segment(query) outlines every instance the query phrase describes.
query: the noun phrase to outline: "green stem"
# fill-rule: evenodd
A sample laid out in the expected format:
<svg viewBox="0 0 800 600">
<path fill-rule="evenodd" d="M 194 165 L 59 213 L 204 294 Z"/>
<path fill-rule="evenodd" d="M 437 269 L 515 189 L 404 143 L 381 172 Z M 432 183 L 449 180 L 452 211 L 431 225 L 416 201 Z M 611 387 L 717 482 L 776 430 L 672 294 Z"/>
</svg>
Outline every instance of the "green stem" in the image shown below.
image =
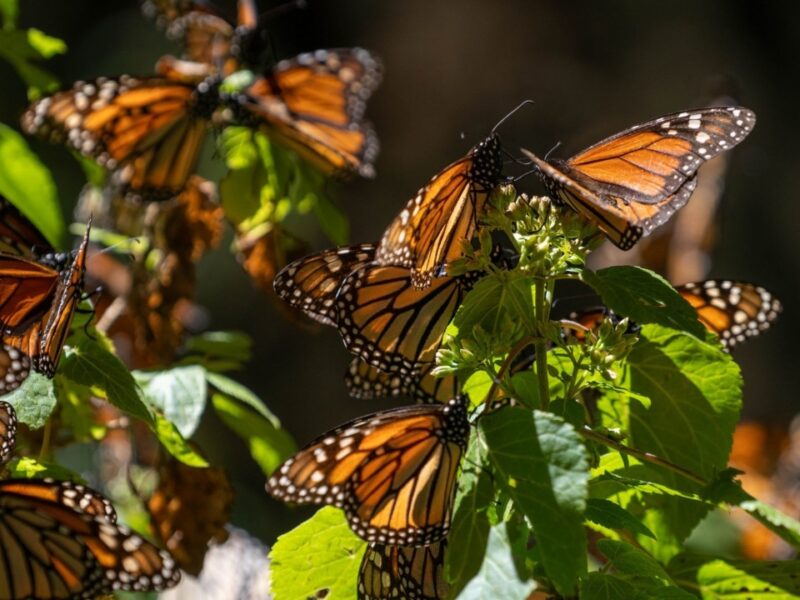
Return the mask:
<svg viewBox="0 0 800 600">
<path fill-rule="evenodd" d="M 45 424 L 43 435 L 43 439 L 38 458 L 40 462 L 49 459 L 51 437 L 52 433 L 52 419 L 48 419 Z"/>
<path fill-rule="evenodd" d="M 547 343 L 545 335 L 545 327 L 549 319 L 549 311 L 550 307 L 546 297 L 546 287 L 547 283 L 540 279 L 535 282 L 535 316 L 537 327 L 537 339 L 535 346 L 538 385 L 539 389 L 540 408 L 545 411 L 549 409 L 550 398 L 549 395 L 549 382 L 547 370 Z"/>
<path fill-rule="evenodd" d="M 600 443 L 621 452 L 635 457 L 643 461 L 658 465 L 676 473 L 694 482 L 704 486 L 710 484 L 706 479 L 690 470 L 675 464 L 651 453 L 627 446 L 611 438 L 594 431 L 585 426 L 577 432 L 584 437 Z"/>
<path fill-rule="evenodd" d="M 518 342 L 509 352 L 506 358 L 502 364 L 498 372 L 494 375 L 490 372 L 489 373 L 493 380 L 493 382 L 484 400 L 487 405 L 491 405 L 494 400 L 497 388 L 501 386 L 501 382 L 517 355 L 528 346 L 532 343 L 539 343 L 531 338 L 525 338 Z"/>
</svg>

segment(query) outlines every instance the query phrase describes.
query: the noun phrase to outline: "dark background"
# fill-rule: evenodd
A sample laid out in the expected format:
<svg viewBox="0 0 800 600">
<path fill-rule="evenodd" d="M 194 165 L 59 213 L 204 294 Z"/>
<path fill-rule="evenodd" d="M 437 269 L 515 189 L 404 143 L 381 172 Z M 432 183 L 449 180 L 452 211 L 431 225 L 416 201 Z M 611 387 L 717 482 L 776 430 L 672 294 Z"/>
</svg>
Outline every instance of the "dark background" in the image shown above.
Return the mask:
<svg viewBox="0 0 800 600">
<path fill-rule="evenodd" d="M 535 106 L 519 113 L 500 129 L 505 146 L 513 150 L 523 145 L 540 154 L 563 141 L 555 156 L 566 157 L 609 134 L 654 116 L 704 105 L 721 94 L 732 95 L 759 115 L 756 130 L 734 153 L 719 214 L 720 236 L 709 275 L 755 281 L 781 297 L 786 308 L 777 328 L 735 351 L 745 376 L 745 416 L 785 423 L 798 411 L 799 372 L 797 339 L 800 299 L 797 182 L 800 172 L 797 81 L 800 74 L 800 4 L 787 2 L 761 3 L 723 1 L 651 3 L 630 1 L 549 3 L 535 1 L 309 0 L 309 9 L 276 20 L 271 29 L 280 58 L 324 47 L 361 46 L 374 50 L 385 62 L 385 80 L 367 109 L 383 142 L 375 180 L 343 187 L 337 199 L 352 220 L 351 242 L 375 241 L 394 214 L 429 177 L 481 139 L 502 116 L 524 99 L 534 99 Z M 375 409 L 377 405 L 347 398 L 341 378 L 349 359 L 333 329 L 311 334 L 282 319 L 270 301 L 251 284 L 228 251 L 227 242 L 200 265 L 198 301 L 208 308 L 212 330 L 240 329 L 255 337 L 254 360 L 241 378 L 276 412 L 301 444 L 343 420 Z M 159 55 L 177 50 L 140 12 L 135 0 L 25 0 L 21 5 L 20 27 L 35 27 L 66 41 L 70 52 L 46 64 L 63 82 L 124 73 L 148 74 Z M 264 479 L 243 445 L 208 414 L 198 437 L 212 459 L 227 466 L 238 492 L 234 521 L 270 542 L 305 514 L 280 507 L 263 492 Z M 82 171 L 63 148 L 30 142 L 54 173 L 65 214 L 69 214 L 83 183 Z M 16 124 L 26 102 L 24 87 L 9 65 L 1 63 L 0 121 Z M 222 170 L 210 151 L 202 173 L 216 179 Z M 533 177 L 520 184 L 524 191 L 543 192 Z M 312 242 L 317 250 L 330 245 L 319 235 Z"/>
</svg>

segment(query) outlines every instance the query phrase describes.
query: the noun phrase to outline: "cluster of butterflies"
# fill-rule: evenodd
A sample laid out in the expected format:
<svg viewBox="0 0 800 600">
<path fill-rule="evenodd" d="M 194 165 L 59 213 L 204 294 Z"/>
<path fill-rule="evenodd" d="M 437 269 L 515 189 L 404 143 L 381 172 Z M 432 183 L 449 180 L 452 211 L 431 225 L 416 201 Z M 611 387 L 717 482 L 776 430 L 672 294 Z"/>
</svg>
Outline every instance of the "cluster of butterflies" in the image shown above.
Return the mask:
<svg viewBox="0 0 800 600">
<path fill-rule="evenodd" d="M 443 576 L 444 554 L 460 462 L 470 431 L 466 400 L 454 376 L 437 378 L 432 375 L 437 348 L 464 295 L 483 274 L 449 275 L 447 266 L 464 255 L 464 243 L 475 236 L 488 195 L 503 182 L 503 150 L 494 132 L 462 158 L 441 170 L 410 200 L 385 231 L 380 242 L 332 249 L 292 262 L 275 277 L 274 288 L 280 297 L 318 322 L 337 327 L 346 348 L 355 356 L 346 376 L 348 391 L 356 397 L 411 396 L 424 404 L 379 412 L 357 419 L 323 435 L 285 462 L 268 481 L 267 489 L 274 497 L 290 503 L 332 505 L 342 509 L 353 531 L 370 543 L 361 565 L 358 592 L 361 599 L 406 598 L 436 599 L 446 597 L 447 587 Z M 698 109 L 666 116 L 632 128 L 596 144 L 567 161 L 544 160 L 524 150 L 554 199 L 580 213 L 617 246 L 626 250 L 665 221 L 690 198 L 700 164 L 741 141 L 754 126 L 755 115 L 742 107 Z M 781 304 L 765 289 L 745 282 L 713 280 L 679 286 L 679 293 L 695 309 L 699 320 L 728 348 L 767 329 L 781 311 Z M 567 328 L 581 341 L 610 313 L 601 308 L 575 315 Z M 497 266 L 508 268 L 513 261 L 501 252 L 491 258 Z"/>
<path fill-rule="evenodd" d="M 361 564 L 359 598 L 442 598 L 447 594 L 442 565 L 460 463 L 471 431 L 466 402 L 454 377 L 436 378 L 431 374 L 442 336 L 463 298 L 483 273 L 449 274 L 448 267 L 464 253 L 464 241 L 474 238 L 491 192 L 504 182 L 504 149 L 495 130 L 463 157 L 440 171 L 408 202 L 377 243 L 331 249 L 289 264 L 275 279 L 276 294 L 321 323 L 336 327 L 354 360 L 345 379 L 351 394 L 364 398 L 406 395 L 423 403 L 364 416 L 321 436 L 282 465 L 266 485 L 272 496 L 297 504 L 328 504 L 342 508 L 353 531 L 371 544 Z M 195 170 L 208 129 L 240 124 L 261 131 L 332 177 L 373 174 L 378 141 L 364 117 L 366 102 L 382 78 L 379 60 L 363 49 L 323 50 L 276 62 L 268 57 L 264 15 L 259 17 L 252 0 L 239 0 L 237 22 L 226 19 L 203 0 L 146 0 L 146 8 L 184 48 L 181 57 L 162 57 L 152 77 L 99 78 L 37 101 L 21 117 L 24 131 L 68 146 L 106 168 L 114 191 L 137 201 L 165 201 L 180 195 Z M 671 114 L 633 127 L 588 148 L 567 161 L 543 159 L 523 150 L 555 201 L 577 211 L 618 247 L 627 249 L 669 219 L 691 196 L 701 164 L 742 141 L 755 125 L 755 114 L 741 107 L 717 107 Z M 175 584 L 180 574 L 171 557 L 116 524 L 112 507 L 96 493 L 67 482 L 0 481 L 0 530 L 9 543 L 0 548 L 0 566 L 25 563 L 28 569 L 0 572 L 0 596 L 12 598 L 90 597 L 116 589 L 162 589 Z M 0 395 L 14 390 L 34 370 L 52 378 L 83 291 L 89 228 L 76 252 L 59 254 L 12 204 L 0 200 Z M 729 347 L 769 327 L 781 306 L 765 289 L 745 283 L 714 280 L 681 287 L 680 294 L 694 306 L 701 321 Z M 14 446 L 14 411 L 6 404 L 0 451 L 6 460 Z M 585 329 L 592 329 L 605 313 L 592 312 L 574 318 Z M 509 258 L 499 251 L 491 260 L 501 268 L 510 268 Z M 244 84 L 228 85 L 233 75 L 248 73 Z"/>
</svg>

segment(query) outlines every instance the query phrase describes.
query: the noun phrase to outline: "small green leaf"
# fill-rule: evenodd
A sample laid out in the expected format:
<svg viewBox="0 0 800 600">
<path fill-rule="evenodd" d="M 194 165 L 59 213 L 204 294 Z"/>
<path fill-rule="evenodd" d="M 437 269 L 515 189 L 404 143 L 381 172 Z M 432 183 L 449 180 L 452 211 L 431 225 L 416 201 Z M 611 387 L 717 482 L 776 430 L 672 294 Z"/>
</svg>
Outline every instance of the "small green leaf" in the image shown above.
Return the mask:
<svg viewBox="0 0 800 600">
<path fill-rule="evenodd" d="M 561 594 L 566 595 L 574 593 L 578 578 L 586 573 L 586 537 L 582 522 L 586 504 L 588 473 L 588 458 L 583 442 L 573 427 L 554 414 L 508 406 L 479 419 L 479 429 L 486 444 L 491 461 L 500 476 L 499 481 L 533 525 L 545 570 Z"/>
<path fill-rule="evenodd" d="M 251 455 L 267 477 L 287 458 L 296 451 L 296 445 L 290 435 L 284 430 L 274 425 L 272 421 L 261 416 L 227 395 L 215 392 L 212 396 L 212 404 L 223 422 L 248 444 Z"/>
<path fill-rule="evenodd" d="M 3 167 L 0 171 L 0 192 L 26 216 L 55 248 L 63 247 L 66 236 L 66 228 L 63 220 L 56 187 L 49 170 L 43 165 L 35 154 L 31 151 L 24 138 L 11 128 L 0 123 L 0 163 Z"/>
<path fill-rule="evenodd" d="M 215 373 L 206 372 L 206 377 L 210 385 L 224 394 L 239 401 L 254 410 L 276 428 L 280 428 L 280 421 L 265 405 L 259 397 L 245 386 L 225 376 Z"/>
<path fill-rule="evenodd" d="M 306 600 L 310 598 L 323 598 L 327 600 L 354 600 L 360 563 L 367 544 L 351 531 L 341 510 L 330 507 L 323 507 L 311 518 L 286 534 L 280 536 L 270 552 L 272 592 L 276 600 Z"/>
<path fill-rule="evenodd" d="M 691 555 L 679 555 L 670 562 L 668 569 L 674 580 L 689 589 L 699 593 L 704 600 L 744 600 L 748 599 L 769 600 L 787 600 L 800 598 L 800 561 L 795 560 L 779 561 L 759 561 L 727 560 Z"/>
<path fill-rule="evenodd" d="M 12 460 L 7 467 L 9 472 L 8 476 L 12 478 L 22 478 L 31 479 L 52 478 L 58 480 L 67 480 L 82 484 L 86 483 L 82 477 L 77 473 L 61 465 L 47 462 L 39 461 L 31 457 L 20 457 L 22 458 Z"/>
<path fill-rule="evenodd" d="M 187 441 L 181 434 L 176 426 L 156 410 L 154 413 L 155 424 L 153 430 L 161 443 L 170 454 L 177 459 L 188 466 L 200 468 L 208 467 L 209 463 L 202 457 L 194 451 Z"/>
<path fill-rule="evenodd" d="M 448 543 L 455 551 L 447 552 L 445 556 L 445 578 L 451 585 L 451 594 L 454 598 L 458 593 L 479 571 L 484 560 L 488 539 L 490 526 L 487 510 L 494 498 L 492 477 L 490 471 L 479 467 L 486 462 L 485 451 L 473 435 L 467 450 L 464 461 L 465 466 L 459 479 Z"/>
<path fill-rule="evenodd" d="M 480 325 L 487 332 L 500 332 L 505 321 L 510 320 L 519 324 L 528 325 L 533 322 L 533 291 L 528 281 L 523 278 L 501 277 L 482 278 L 465 297 L 453 321 L 453 325 L 462 333 L 470 332 L 476 325 Z"/>
<path fill-rule="evenodd" d="M 633 584 L 618 576 L 596 572 L 588 574 L 581 582 L 580 591 L 580 600 L 644 600 L 637 597 L 637 593 Z"/>
<path fill-rule="evenodd" d="M 657 274 L 644 268 L 633 266 L 618 266 L 600 270 L 595 273 L 588 270 L 582 272 L 582 279 L 599 294 L 606 306 L 618 314 L 629 317 L 639 324 L 653 323 L 690 333 L 701 339 L 705 339 L 706 331 L 703 325 L 698 321 L 696 312 L 664 278 Z"/>
<path fill-rule="evenodd" d="M 47 59 L 57 54 L 63 54 L 66 50 L 66 46 L 63 41 L 51 37 L 36 29 L 22 30 L 15 30 L 3 29 L 0 33 L 0 55 L 12 65 L 29 88 L 28 93 L 30 99 L 35 99 L 44 93 L 55 91 L 59 88 L 59 81 L 49 72 L 34 63 Z"/>
<path fill-rule="evenodd" d="M 59 368 L 59 375 L 88 388 L 96 395 L 107 400 L 125 412 L 152 425 L 153 418 L 147 406 L 142 400 L 141 392 L 132 375 L 120 360 L 99 342 L 84 337 L 74 346 L 66 347 Z"/>
<path fill-rule="evenodd" d="M 607 557 L 612 567 L 617 571 L 626 575 L 657 578 L 669 583 L 670 579 L 664 569 L 652 556 L 628 543 L 609 539 L 602 539 L 597 542 L 597 546 L 601 553 Z"/>
<path fill-rule="evenodd" d="M 459 600 L 518 600 L 526 598 L 537 588 L 535 582 L 520 580 L 511 553 L 512 549 L 507 534 L 505 524 L 499 524 L 489 530 L 488 541 L 486 548 L 486 555 L 480 570 L 458 596 Z M 452 554 L 465 549 L 456 547 L 451 544 Z"/>
<path fill-rule="evenodd" d="M 135 379 L 143 391 L 146 401 L 160 410 L 166 418 L 174 424 L 185 438 L 189 438 L 193 434 L 200 422 L 207 400 L 206 371 L 200 366 L 186 366 L 155 372 L 147 372 L 137 371 L 133 373 Z"/>
<path fill-rule="evenodd" d="M 26 425 L 33 430 L 39 429 L 44 426 L 55 408 L 57 401 L 52 380 L 36 372 L 32 371 L 26 380 L 18 389 L 1 398 L 14 407 L 18 421 Z"/>
<path fill-rule="evenodd" d="M 188 339 L 186 343 L 186 349 L 188 353 L 202 356 L 204 360 L 228 360 L 244 364 L 250 360 L 252 353 L 252 339 L 245 333 L 234 331 L 220 331 L 218 332 L 206 332 Z"/>
<path fill-rule="evenodd" d="M 585 518 L 589 521 L 610 529 L 619 530 L 625 529 L 632 533 L 646 536 L 655 539 L 654 534 L 634 516 L 629 512 L 617 504 L 608 500 L 595 498 L 588 498 L 587 503 Z"/>
</svg>

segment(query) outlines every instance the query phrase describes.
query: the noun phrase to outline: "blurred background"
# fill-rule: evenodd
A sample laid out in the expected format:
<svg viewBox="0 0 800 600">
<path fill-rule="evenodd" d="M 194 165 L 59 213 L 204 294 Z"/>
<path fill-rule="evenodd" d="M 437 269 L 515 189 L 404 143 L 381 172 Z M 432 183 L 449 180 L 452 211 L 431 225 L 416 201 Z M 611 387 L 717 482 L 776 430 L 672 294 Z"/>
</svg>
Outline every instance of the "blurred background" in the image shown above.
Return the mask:
<svg viewBox="0 0 800 600">
<path fill-rule="evenodd" d="M 308 8 L 276 19 L 271 28 L 279 58 L 318 48 L 361 46 L 374 51 L 384 62 L 386 78 L 367 108 L 382 142 L 376 179 L 336 188 L 336 201 L 351 219 L 351 242 L 376 241 L 391 218 L 424 182 L 486 135 L 496 122 L 525 98 L 536 104 L 518 113 L 499 129 L 504 145 L 514 153 L 522 145 L 541 155 L 561 141 L 553 155 L 565 158 L 608 135 L 655 116 L 704 105 L 729 96 L 758 113 L 758 125 L 748 139 L 731 154 L 719 207 L 700 218 L 710 218 L 717 239 L 707 260 L 708 276 L 748 280 L 765 286 L 783 301 L 785 310 L 776 328 L 734 351 L 745 376 L 745 418 L 785 425 L 800 409 L 800 351 L 794 337 L 800 326 L 800 223 L 797 94 L 791 91 L 800 76 L 800 4 L 787 2 L 767 4 L 724 1 L 652 3 L 621 1 L 616 3 L 460 0 L 430 1 L 308 0 Z M 200 263 L 197 301 L 208 309 L 208 330 L 242 330 L 254 337 L 254 359 L 239 379 L 259 394 L 301 445 L 342 421 L 384 406 L 348 398 L 341 380 L 349 360 L 334 329 L 310 331 L 285 320 L 271 301 L 252 284 L 224 244 Z M 160 55 L 178 50 L 143 16 L 136 0 L 27 0 L 21 3 L 20 27 L 36 27 L 66 42 L 70 51 L 46 64 L 65 84 L 102 75 L 149 74 Z M 309 513 L 289 510 L 270 499 L 263 490 L 264 477 L 251 459 L 247 448 L 208 412 L 197 439 L 212 461 L 226 466 L 237 492 L 233 521 L 269 543 Z M 65 215 L 69 215 L 85 180 L 79 165 L 63 148 L 30 139 L 33 148 L 53 171 Z M 0 121 L 16 126 L 27 101 L 24 86 L 8 64 L 0 61 Z M 200 174 L 218 181 L 223 171 L 210 142 Z M 315 251 L 331 245 L 312 226 L 305 233 Z M 534 176 L 519 183 L 522 191 L 544 193 Z M 218 2 L 233 15 L 233 2 Z M 626 262 L 624 253 L 606 259 Z M 278 4 L 260 1 L 261 10 Z"/>
</svg>

